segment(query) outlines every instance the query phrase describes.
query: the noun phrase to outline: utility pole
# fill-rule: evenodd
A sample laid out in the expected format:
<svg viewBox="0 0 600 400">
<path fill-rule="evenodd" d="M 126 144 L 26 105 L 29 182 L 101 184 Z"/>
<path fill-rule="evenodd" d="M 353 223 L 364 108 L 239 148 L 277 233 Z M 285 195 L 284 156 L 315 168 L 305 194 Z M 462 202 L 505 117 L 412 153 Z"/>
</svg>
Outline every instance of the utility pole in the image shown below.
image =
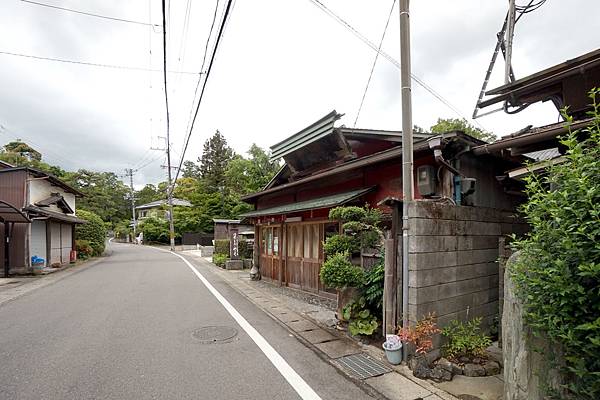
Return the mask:
<svg viewBox="0 0 600 400">
<path fill-rule="evenodd" d="M 168 131 L 166 137 L 158 136 L 159 139 L 165 139 L 165 148 L 155 147 L 151 147 L 152 151 L 153 150 L 165 151 L 167 158 L 167 165 L 161 165 L 161 167 L 166 168 L 168 172 L 167 202 L 168 208 L 168 212 L 170 239 L 170 247 L 171 251 L 175 251 L 174 234 L 173 211 L 172 193 L 173 191 L 172 173 L 171 170 L 178 167 L 171 166 L 170 156 L 170 152 L 169 133 Z"/>
<path fill-rule="evenodd" d="M 403 327 L 408 327 L 409 323 L 408 297 L 409 253 L 409 224 L 408 213 L 409 205 L 413 200 L 413 137 L 411 79 L 410 36 L 410 23 L 409 0 L 400 0 L 400 33 L 401 77 L 402 119 L 402 186 L 403 192 L 402 245 L 402 303 Z M 407 352 L 404 352 L 405 360 Z"/>
<path fill-rule="evenodd" d="M 509 7 L 507 19 L 507 23 L 505 51 L 505 84 L 511 83 L 512 68 L 511 70 L 512 54 L 512 48 L 514 33 L 515 19 L 516 15 L 515 6 L 515 0 L 509 0 Z"/>
<path fill-rule="evenodd" d="M 126 175 L 129 176 L 130 180 L 130 191 L 132 212 L 133 222 L 133 230 L 134 242 L 137 235 L 137 225 L 135 207 L 135 195 L 133 182 L 133 178 L 134 170 L 130 168 L 131 169 L 125 169 Z"/>
</svg>

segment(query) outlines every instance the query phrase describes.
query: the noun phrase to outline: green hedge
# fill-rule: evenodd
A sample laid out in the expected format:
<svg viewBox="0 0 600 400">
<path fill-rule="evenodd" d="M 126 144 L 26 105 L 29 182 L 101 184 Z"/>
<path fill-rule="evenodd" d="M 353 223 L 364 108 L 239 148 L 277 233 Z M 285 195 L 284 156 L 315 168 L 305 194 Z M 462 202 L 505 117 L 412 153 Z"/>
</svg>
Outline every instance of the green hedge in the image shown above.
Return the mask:
<svg viewBox="0 0 600 400">
<path fill-rule="evenodd" d="M 77 225 L 75 231 L 75 236 L 76 240 L 84 240 L 89 242 L 89 244 L 93 250 L 93 256 L 98 256 L 102 254 L 105 248 L 106 234 L 107 232 L 104 221 L 96 214 L 92 212 L 84 210 L 77 210 L 77 216 L 87 221 L 88 223 Z"/>
<path fill-rule="evenodd" d="M 239 251 L 241 259 L 253 259 L 253 246 L 251 242 L 244 240 L 239 240 Z M 220 240 L 215 240 L 214 253 L 223 254 L 227 255 L 227 257 L 230 257 L 230 241 L 227 239 L 218 239 Z"/>
<path fill-rule="evenodd" d="M 215 240 L 214 251 L 214 253 L 219 254 L 223 254 L 227 256 L 228 257 L 230 257 L 230 241 L 227 239 L 218 239 L 220 240 Z"/>
</svg>

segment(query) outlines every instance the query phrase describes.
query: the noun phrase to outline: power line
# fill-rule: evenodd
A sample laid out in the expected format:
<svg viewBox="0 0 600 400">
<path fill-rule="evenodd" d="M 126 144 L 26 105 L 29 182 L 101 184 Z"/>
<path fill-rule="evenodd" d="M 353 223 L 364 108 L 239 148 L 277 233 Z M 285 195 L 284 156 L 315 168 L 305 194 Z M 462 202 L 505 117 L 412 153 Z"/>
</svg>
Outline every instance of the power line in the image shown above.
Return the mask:
<svg viewBox="0 0 600 400">
<path fill-rule="evenodd" d="M 365 89 L 363 93 L 362 97 L 355 119 L 354 123 L 354 127 L 356 127 L 364 102 L 370 83 L 377 61 L 380 54 L 381 49 L 389 24 L 396 2 L 396 0 L 394 0 L 388 16 L 382 35 L 369 75 Z"/>
<path fill-rule="evenodd" d="M 194 115 L 187 136 L 176 173 L 175 180 L 176 181 L 179 175 L 189 143 L 194 126 L 208 81 L 214 62 L 220 41 L 223 35 L 224 29 L 232 6 L 233 0 L 228 0 L 219 29 L 209 64 L 202 87 Z M 170 186 L 170 192 L 172 193 L 174 187 Z"/>
<path fill-rule="evenodd" d="M 315 5 L 347 29 L 358 38 L 387 60 L 393 64 L 396 68 L 401 69 L 399 62 L 383 50 L 378 50 L 378 48 L 375 44 L 362 34 L 346 21 L 326 6 L 319 0 L 309 0 Z M 426 84 L 422 79 L 411 73 L 411 79 L 413 80 L 428 92 L 462 118 L 466 120 L 469 119 L 440 94 L 436 92 L 433 88 Z M 480 128 L 485 129 L 478 121 L 474 120 L 474 121 Z"/>
<path fill-rule="evenodd" d="M 53 5 L 45 3 L 28 0 L 21 0 L 21 2 L 53 9 L 94 17 L 104 19 L 116 21 L 141 25 L 153 27 L 159 27 L 159 24 L 154 24 L 138 21 L 120 18 L 114 17 L 98 14 L 77 10 Z"/>
<path fill-rule="evenodd" d="M 203 58 L 201 66 L 200 71 L 203 71 L 204 69 L 208 48 L 213 31 L 216 20 L 218 9 L 219 4 L 219 0 L 217 0 L 216 3 L 213 15 L 213 17 L 208 36 L 206 41 Z M 186 131 L 188 130 L 191 123 L 192 117 L 193 119 L 194 106 L 196 99 L 201 80 L 202 80 L 202 75 L 200 75 L 195 88 L 187 124 L 186 127 Z M 184 143 L 184 147 L 182 149 L 182 154 L 185 154 L 185 150 L 187 146 L 187 143 Z"/>
<path fill-rule="evenodd" d="M 153 69 L 142 67 L 129 66 L 121 65 L 109 64 L 105 64 L 81 61 L 64 59 L 40 56 L 33 55 L 27 54 L 4 51 L 0 51 L 0 54 L 13 56 L 33 59 L 73 64 L 106 68 L 118 69 L 131 70 L 141 71 L 156 72 L 162 72 L 162 70 L 157 69 Z M 202 73 L 195 72 L 181 71 L 183 72 L 175 71 L 167 71 L 170 73 L 178 73 L 192 75 L 197 75 Z"/>
</svg>

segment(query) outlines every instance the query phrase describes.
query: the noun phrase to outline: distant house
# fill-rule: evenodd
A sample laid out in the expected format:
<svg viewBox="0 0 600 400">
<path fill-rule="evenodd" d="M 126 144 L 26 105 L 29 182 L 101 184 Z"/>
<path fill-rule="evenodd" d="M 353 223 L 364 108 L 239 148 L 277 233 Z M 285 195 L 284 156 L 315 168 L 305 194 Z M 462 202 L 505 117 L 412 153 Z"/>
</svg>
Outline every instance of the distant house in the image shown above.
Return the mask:
<svg viewBox="0 0 600 400">
<path fill-rule="evenodd" d="M 27 273 L 32 271 L 32 258 L 37 266 L 42 267 L 68 263 L 71 258 L 71 251 L 75 249 L 74 225 L 86 222 L 76 216 L 76 198 L 84 195 L 52 175 L 36 169 L 27 167 L 14 167 L 6 163 L 0 163 L 0 199 L 5 207 L 26 216 L 30 223 L 9 224 L 8 219 L 0 231 L 3 243 L 6 243 L 7 235 L 10 240 L 8 259 L 9 263 L 8 268 L 10 273 Z M 0 265 L 6 267 L 5 246 L 0 247 Z"/>
<path fill-rule="evenodd" d="M 167 200 L 163 199 L 140 205 L 135 207 L 136 211 L 137 219 L 140 220 L 151 216 L 161 218 L 166 218 L 167 212 L 166 208 L 168 204 Z M 189 201 L 175 198 L 172 199 L 173 206 L 191 207 L 192 205 Z"/>
</svg>

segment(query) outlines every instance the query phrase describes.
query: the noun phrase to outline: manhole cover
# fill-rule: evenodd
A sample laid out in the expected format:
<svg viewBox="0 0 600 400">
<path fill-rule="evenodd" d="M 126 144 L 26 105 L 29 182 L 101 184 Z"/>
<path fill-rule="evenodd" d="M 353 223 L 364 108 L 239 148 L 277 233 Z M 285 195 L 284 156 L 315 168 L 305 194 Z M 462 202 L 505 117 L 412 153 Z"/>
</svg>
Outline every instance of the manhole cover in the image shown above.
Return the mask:
<svg viewBox="0 0 600 400">
<path fill-rule="evenodd" d="M 386 373 L 391 372 L 391 370 L 383 364 L 363 354 L 354 354 L 348 356 L 342 357 L 336 360 L 339 364 L 351 374 L 360 379 L 365 379 L 385 374 Z"/>
<path fill-rule="evenodd" d="M 223 326 L 206 326 L 208 327 L 203 327 L 196 330 L 192 332 L 192 337 L 197 340 L 204 344 L 214 344 L 227 343 L 233 340 L 237 336 L 238 332 L 237 330 L 231 327 Z"/>
</svg>

